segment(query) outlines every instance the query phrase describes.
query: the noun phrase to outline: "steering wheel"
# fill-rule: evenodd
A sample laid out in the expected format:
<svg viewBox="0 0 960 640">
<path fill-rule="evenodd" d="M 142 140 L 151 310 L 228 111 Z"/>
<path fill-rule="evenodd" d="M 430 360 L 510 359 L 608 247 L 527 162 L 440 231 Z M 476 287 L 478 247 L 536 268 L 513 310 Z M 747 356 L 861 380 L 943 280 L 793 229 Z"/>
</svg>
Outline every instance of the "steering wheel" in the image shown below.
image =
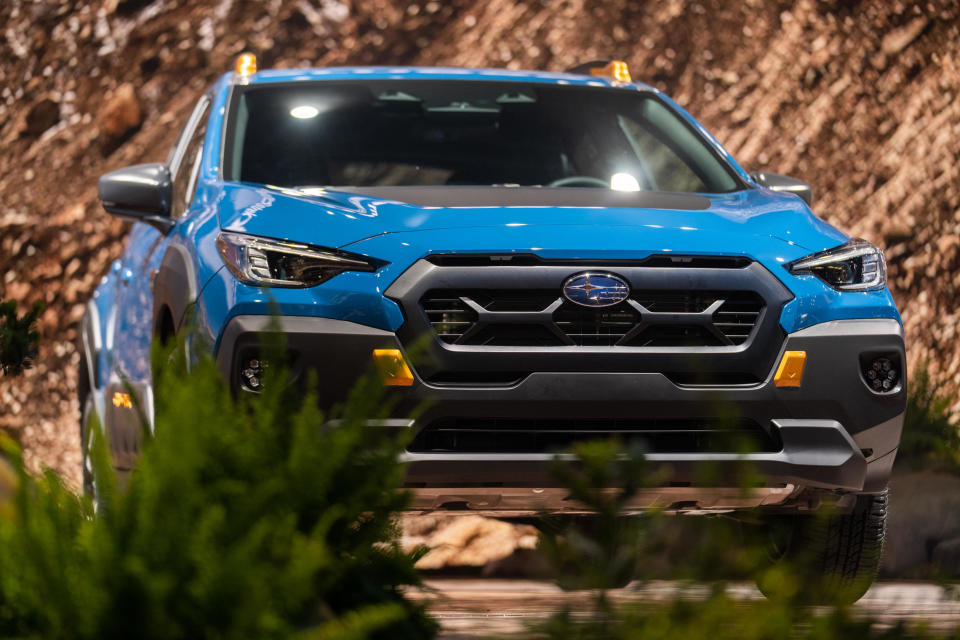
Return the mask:
<svg viewBox="0 0 960 640">
<path fill-rule="evenodd" d="M 582 175 L 576 175 L 558 179 L 548 183 L 547 187 L 557 187 L 577 185 L 608 188 L 611 186 L 608 182 L 598 178 Z"/>
</svg>

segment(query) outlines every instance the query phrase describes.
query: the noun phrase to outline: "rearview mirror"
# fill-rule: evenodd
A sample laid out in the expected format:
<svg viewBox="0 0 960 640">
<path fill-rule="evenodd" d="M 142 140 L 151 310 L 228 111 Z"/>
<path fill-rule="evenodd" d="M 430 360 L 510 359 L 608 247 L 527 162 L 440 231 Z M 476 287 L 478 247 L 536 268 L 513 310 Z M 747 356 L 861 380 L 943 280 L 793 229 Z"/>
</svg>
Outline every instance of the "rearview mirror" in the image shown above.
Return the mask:
<svg viewBox="0 0 960 640">
<path fill-rule="evenodd" d="M 812 187 L 807 183 L 792 177 L 765 171 L 758 171 L 750 174 L 753 179 L 760 185 L 775 191 L 791 193 L 798 196 L 806 202 L 808 206 L 812 204 Z"/>
<path fill-rule="evenodd" d="M 166 165 L 161 163 L 151 163 L 131 166 L 105 174 L 99 180 L 99 197 L 104 208 L 107 212 L 118 217 L 140 221 L 150 224 L 165 233 L 173 227 L 173 221 L 170 217 L 170 204 L 172 200 L 172 187 L 170 174 Z"/>
</svg>

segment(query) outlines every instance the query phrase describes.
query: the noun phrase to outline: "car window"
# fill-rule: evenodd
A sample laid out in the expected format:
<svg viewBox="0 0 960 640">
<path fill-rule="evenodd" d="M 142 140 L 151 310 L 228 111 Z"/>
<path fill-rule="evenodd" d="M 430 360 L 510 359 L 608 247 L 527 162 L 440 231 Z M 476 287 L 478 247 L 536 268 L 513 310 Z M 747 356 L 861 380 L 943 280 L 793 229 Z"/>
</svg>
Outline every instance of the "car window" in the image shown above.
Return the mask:
<svg viewBox="0 0 960 640">
<path fill-rule="evenodd" d="M 684 119 L 652 92 L 605 88 L 514 82 L 400 80 L 303 82 L 239 87 L 229 115 L 224 153 L 225 179 L 287 187 L 427 185 L 500 185 L 592 187 L 718 193 L 742 188 L 732 169 Z"/>
<path fill-rule="evenodd" d="M 176 167 L 172 169 L 172 181 L 173 191 L 171 207 L 171 216 L 177 217 L 183 214 L 192 200 L 196 190 L 196 183 L 203 151 L 203 144 L 206 132 L 208 119 L 207 108 L 210 101 L 205 99 L 200 105 L 201 109 L 194 122 L 195 126 L 186 142 Z"/>
<path fill-rule="evenodd" d="M 195 128 L 196 124 L 205 112 L 209 103 L 209 95 L 204 95 L 197 102 L 180 132 L 175 143 L 168 154 L 166 163 L 171 173 L 174 173 L 178 168 L 182 158 L 184 149 Z"/>
<path fill-rule="evenodd" d="M 634 146 L 635 151 L 642 164 L 644 182 L 648 189 L 683 192 L 699 192 L 708 191 L 707 186 L 684 159 L 671 147 L 669 139 L 665 141 L 658 136 L 656 130 L 628 117 L 621 116 L 620 121 L 624 132 L 628 139 Z"/>
</svg>

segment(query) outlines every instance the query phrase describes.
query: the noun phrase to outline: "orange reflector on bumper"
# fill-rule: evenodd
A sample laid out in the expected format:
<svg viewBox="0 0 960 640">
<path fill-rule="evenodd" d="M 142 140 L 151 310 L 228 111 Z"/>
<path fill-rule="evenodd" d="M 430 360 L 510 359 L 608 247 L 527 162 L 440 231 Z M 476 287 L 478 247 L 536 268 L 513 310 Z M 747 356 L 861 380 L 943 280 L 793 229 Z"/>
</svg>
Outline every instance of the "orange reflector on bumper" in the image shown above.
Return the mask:
<svg viewBox="0 0 960 640">
<path fill-rule="evenodd" d="M 399 349 L 374 349 L 373 354 L 374 362 L 386 386 L 412 386 L 414 382 L 414 377 L 403 356 Z"/>
<path fill-rule="evenodd" d="M 775 385 L 779 387 L 800 387 L 805 366 L 806 356 L 806 351 L 786 351 L 781 360 L 774 379 Z"/>
<path fill-rule="evenodd" d="M 131 409 L 132 407 L 132 402 L 131 397 L 129 393 L 119 392 L 115 392 L 113 395 L 112 402 L 115 407 Z"/>
</svg>

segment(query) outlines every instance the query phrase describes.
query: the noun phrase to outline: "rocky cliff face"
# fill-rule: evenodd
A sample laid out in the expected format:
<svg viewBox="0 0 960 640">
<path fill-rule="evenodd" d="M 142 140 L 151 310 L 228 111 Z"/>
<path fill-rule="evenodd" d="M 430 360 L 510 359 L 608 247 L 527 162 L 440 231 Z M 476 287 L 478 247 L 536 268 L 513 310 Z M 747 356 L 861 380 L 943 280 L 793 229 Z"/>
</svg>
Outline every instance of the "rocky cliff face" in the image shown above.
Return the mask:
<svg viewBox="0 0 960 640">
<path fill-rule="evenodd" d="M 292 1 L 192 0 L 8 0 L 0 4 L 0 298 L 47 303 L 41 326 L 45 339 L 38 366 L 21 379 L 0 381 L 0 428 L 22 439 L 35 465 L 50 465 L 75 480 L 78 474 L 75 340 L 84 302 L 121 247 L 125 226 L 97 206 L 95 186 L 99 174 L 130 163 L 163 159 L 196 96 L 244 50 L 258 52 L 262 66 L 366 64 L 432 64 L 561 70 L 583 61 L 610 57 L 628 60 L 633 76 L 665 90 L 705 123 L 746 167 L 794 174 L 816 185 L 815 209 L 824 219 L 887 248 L 893 291 L 905 317 L 911 363 L 927 360 L 957 388 L 960 384 L 960 349 L 957 345 L 960 244 L 960 6 L 952 0 L 912 3 L 875 0 L 725 3 L 721 0 L 645 2 L 455 0 L 422 2 L 309 0 Z"/>
</svg>

